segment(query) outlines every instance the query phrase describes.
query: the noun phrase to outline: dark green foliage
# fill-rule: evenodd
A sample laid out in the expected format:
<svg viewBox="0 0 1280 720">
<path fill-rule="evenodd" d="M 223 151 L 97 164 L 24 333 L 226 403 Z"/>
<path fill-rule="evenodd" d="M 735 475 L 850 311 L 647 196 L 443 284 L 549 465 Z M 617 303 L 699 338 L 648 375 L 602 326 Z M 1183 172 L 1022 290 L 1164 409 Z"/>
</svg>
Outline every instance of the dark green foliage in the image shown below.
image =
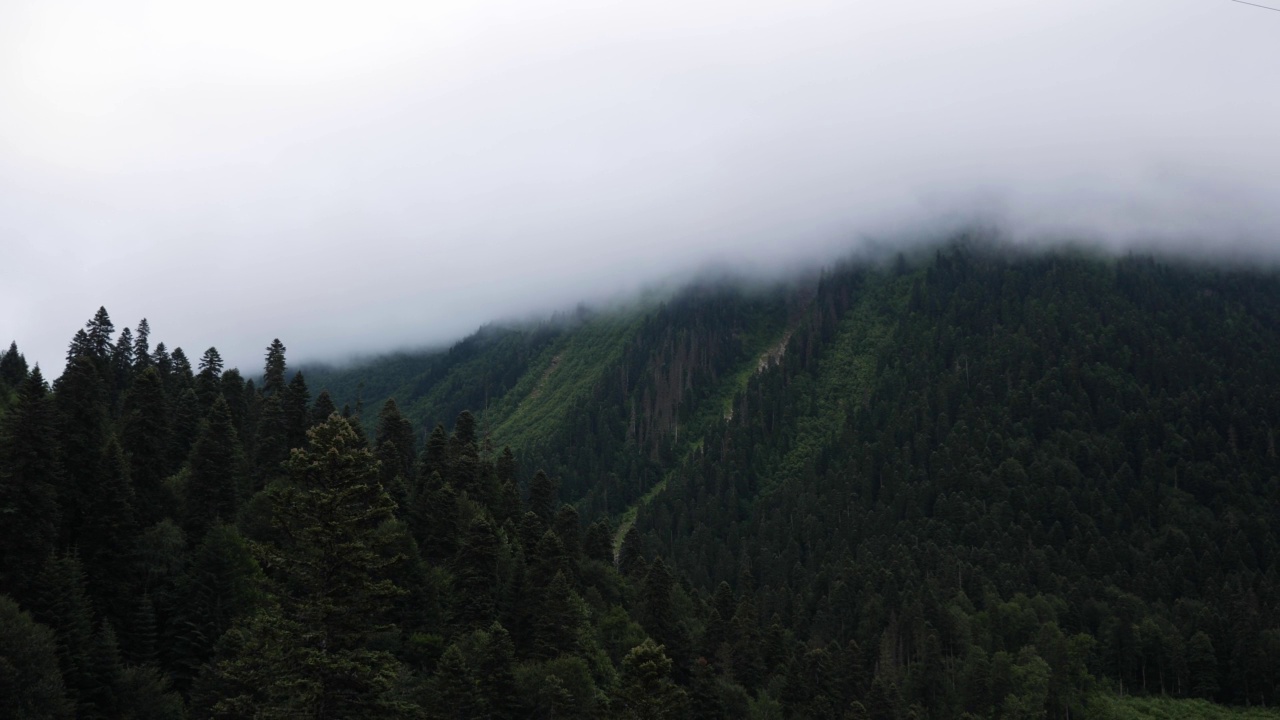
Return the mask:
<svg viewBox="0 0 1280 720">
<path fill-rule="evenodd" d="M 0 591 L 25 601 L 31 584 L 46 560 L 54 550 L 58 535 L 59 517 L 58 490 L 65 487 L 57 436 L 57 417 L 40 371 L 37 367 L 21 384 L 16 403 L 0 420 Z"/>
<path fill-rule="evenodd" d="M 11 342 L 10 346 L 4 353 L 0 354 L 0 383 L 16 389 L 26 378 L 29 370 L 25 357 L 19 352 L 16 342 Z"/>
<path fill-rule="evenodd" d="M 664 654 L 664 648 L 647 638 L 643 643 L 633 649 L 623 661 L 619 688 L 613 706 L 616 717 L 640 720 L 652 720 L 685 717 L 687 699 L 685 692 L 673 683 L 670 677 L 673 662 Z"/>
<path fill-rule="evenodd" d="M 200 435 L 191 452 L 185 499 L 185 530 L 193 540 L 201 538 L 206 530 L 217 523 L 233 521 L 243 489 L 243 458 L 239 442 L 226 401 L 221 395 L 217 395 L 201 428 Z"/>
<path fill-rule="evenodd" d="M 813 278 L 749 291 L 724 285 L 696 288 L 621 314 L 582 313 L 558 325 L 487 329 L 447 351 L 398 356 L 351 370 L 306 369 L 323 393 L 312 406 L 301 374 L 287 376 L 282 343 L 271 344 L 262 391 L 207 353 L 196 376 L 182 352 L 149 351 L 149 327 L 116 340 L 104 310 L 74 338 L 52 400 L 4 378 L 19 371 L 14 349 L 0 357 L 0 479 L 46 478 L 0 485 L 3 502 L 37 507 L 4 527 L 4 581 L 56 636 L 59 671 L 82 716 L 176 717 L 175 691 L 198 717 L 331 716 L 420 715 L 495 717 L 673 716 L 786 718 L 1119 717 L 1139 711 L 1134 693 L 1273 707 L 1280 695 L 1277 559 L 1280 285 L 1272 273 L 1177 267 L 1135 257 L 1100 261 L 1068 253 L 1006 257 L 964 243 L 886 266 L 839 266 Z M 207 473 L 198 463 L 238 444 L 242 469 Z M 1212 716 L 1216 707 L 1191 703 L 1167 714 Z M 413 426 L 434 427 L 417 456 Z M 333 421 L 334 398 L 357 409 Z M 361 417 L 363 401 L 383 411 Z"/>
<path fill-rule="evenodd" d="M 0 595 L 0 697 L 5 707 L 0 710 L 0 716 L 17 720 L 69 719 L 73 717 L 73 705 L 67 699 L 62 676 L 59 666 L 54 633 L 48 628 L 37 623 L 10 598 Z"/>
<path fill-rule="evenodd" d="M 281 545 L 264 548 L 268 575 L 279 606 L 262 609 L 240 634 L 227 640 L 213 669 L 198 689 L 223 696 L 213 706 L 213 716 L 225 713 L 234 716 L 251 706 L 273 715 L 288 711 L 304 717 L 402 717 L 413 708 L 394 694 L 402 669 L 391 654 L 376 647 L 375 638 L 394 629 L 387 621 L 394 599 L 403 592 L 383 575 L 399 558 L 379 552 L 388 539 L 378 533 L 381 525 L 392 518 L 392 502 L 377 481 L 376 461 L 347 421 L 336 417 L 309 431 L 309 450 L 294 453 L 289 462 L 289 480 L 269 490 L 275 521 L 282 538 Z"/>
<path fill-rule="evenodd" d="M 540 470 L 534 476 L 530 483 L 527 509 L 532 512 L 546 525 L 550 525 L 558 503 L 554 484 L 546 474 Z"/>
<path fill-rule="evenodd" d="M 498 575 L 497 568 L 499 540 L 488 520 L 479 515 L 471 521 L 463 536 L 457 553 L 452 562 L 453 580 L 453 620 L 462 629 L 480 628 L 489 624 L 494 616 Z"/>
<path fill-rule="evenodd" d="M 79 559 L 69 555 L 49 558 L 35 584 L 32 603 L 36 620 L 52 629 L 55 634 L 58 664 L 70 698 L 76 703 L 78 716 L 87 710 L 95 684 L 91 659 L 93 648 L 92 612 L 86 591 L 84 573 Z"/>
<path fill-rule="evenodd" d="M 273 340 L 267 349 L 264 370 L 262 390 L 264 396 L 272 396 L 282 393 L 286 387 L 286 373 L 285 347 L 278 338 Z"/>
<path fill-rule="evenodd" d="M 149 525 L 159 520 L 169 509 L 165 505 L 164 481 L 172 469 L 169 459 L 170 439 L 170 416 L 162 378 L 154 367 L 146 367 L 138 375 L 123 398 L 120 422 L 121 430 L 121 443 L 129 459 L 130 475 L 135 495 L 135 507 L 140 525 Z"/>
</svg>

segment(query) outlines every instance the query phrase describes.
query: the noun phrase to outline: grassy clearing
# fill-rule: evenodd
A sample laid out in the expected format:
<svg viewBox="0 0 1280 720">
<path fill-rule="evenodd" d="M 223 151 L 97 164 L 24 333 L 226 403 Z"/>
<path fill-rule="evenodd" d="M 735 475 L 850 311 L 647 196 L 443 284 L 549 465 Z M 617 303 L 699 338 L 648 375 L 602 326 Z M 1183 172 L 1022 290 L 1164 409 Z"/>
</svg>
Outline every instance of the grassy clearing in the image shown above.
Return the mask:
<svg viewBox="0 0 1280 720">
<path fill-rule="evenodd" d="M 1245 708 L 1217 705 L 1201 700 L 1174 699 L 1163 697 L 1122 697 L 1101 694 L 1094 697 L 1090 705 L 1090 717 L 1102 720 L 1280 720 L 1280 708 Z"/>
<path fill-rule="evenodd" d="M 576 402 L 589 394 L 599 378 L 621 355 L 640 318 L 638 313 L 602 316 L 589 322 L 543 352 L 513 390 L 507 394 L 493 410 L 490 419 L 495 422 L 493 436 L 497 444 L 523 448 L 545 440 L 560 426 Z"/>
</svg>

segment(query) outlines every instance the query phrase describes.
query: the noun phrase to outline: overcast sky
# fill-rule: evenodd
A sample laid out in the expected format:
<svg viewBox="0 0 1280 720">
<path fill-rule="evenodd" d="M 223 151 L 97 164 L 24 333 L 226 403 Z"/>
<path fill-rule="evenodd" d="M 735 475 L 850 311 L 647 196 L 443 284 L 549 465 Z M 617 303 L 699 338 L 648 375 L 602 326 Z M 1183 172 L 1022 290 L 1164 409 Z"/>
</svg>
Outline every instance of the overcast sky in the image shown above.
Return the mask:
<svg viewBox="0 0 1280 720">
<path fill-rule="evenodd" d="M 1267 254 L 1280 247 L 1280 14 L 1223 0 L 917 0 L 910 3 L 794 0 L 571 2 L 563 0 L 276 1 L 6 0 L 0 3 L 0 333 L 56 375 L 70 336 L 103 304 L 120 328 L 148 316 L 155 340 L 183 346 L 193 358 L 212 343 L 232 363 L 257 370 L 264 345 L 279 335 L 297 361 L 451 340 L 496 317 L 528 314 L 611 296 L 722 261 L 757 268 L 829 258 L 871 237 L 907 237 L 972 221 L 997 222 L 1018 239 L 1085 237 L 1117 244 Z"/>
</svg>

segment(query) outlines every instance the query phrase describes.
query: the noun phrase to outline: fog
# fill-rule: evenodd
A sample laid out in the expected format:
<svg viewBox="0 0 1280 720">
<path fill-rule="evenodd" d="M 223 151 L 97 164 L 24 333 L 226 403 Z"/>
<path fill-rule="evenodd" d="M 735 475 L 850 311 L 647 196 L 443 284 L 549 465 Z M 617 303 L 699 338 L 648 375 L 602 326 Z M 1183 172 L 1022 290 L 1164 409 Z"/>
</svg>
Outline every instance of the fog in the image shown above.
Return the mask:
<svg viewBox="0 0 1280 720">
<path fill-rule="evenodd" d="M 721 265 L 764 274 L 837 257 L 869 242 L 894 243 L 982 222 L 1022 244 L 1082 240 L 1102 245 L 1271 261 L 1280 250 L 1280 14 L 1224 0 L 819 2 L 814 0 L 609 3 L 501 1 L 219 2 L 8 0 L 0 5 L 0 334 L 56 375 L 71 335 L 103 304 L 120 328 L 147 316 L 157 339 L 192 355 L 215 344 L 230 363 L 257 370 L 265 344 L 280 336 L 295 362 L 449 341 L 490 320 L 622 297 L 637 289 Z"/>
</svg>

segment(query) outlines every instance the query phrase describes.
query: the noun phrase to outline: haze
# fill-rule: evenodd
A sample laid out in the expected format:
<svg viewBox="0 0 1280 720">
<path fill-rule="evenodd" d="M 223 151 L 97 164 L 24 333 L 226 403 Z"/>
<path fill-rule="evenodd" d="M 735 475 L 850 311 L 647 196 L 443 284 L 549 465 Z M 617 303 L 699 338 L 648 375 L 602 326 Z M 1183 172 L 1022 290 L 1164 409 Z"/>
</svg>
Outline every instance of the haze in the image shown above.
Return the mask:
<svg viewBox="0 0 1280 720">
<path fill-rule="evenodd" d="M 231 363 L 257 370 L 264 345 L 278 335 L 296 362 L 448 341 L 493 318 L 548 311 L 584 300 L 623 296 L 644 285 L 723 263 L 764 272 L 830 258 L 872 238 L 912 238 L 975 222 L 993 223 L 1021 243 L 1073 239 L 1271 261 L 1280 247 L 1280 14 L 1223 0 L 820 2 L 376 2 L 77 2 L 10 0 L 0 5 L 0 334 L 56 375 L 70 336 L 103 304 L 120 328 L 148 316 L 156 339 L 194 356 L 213 343 Z"/>
</svg>

